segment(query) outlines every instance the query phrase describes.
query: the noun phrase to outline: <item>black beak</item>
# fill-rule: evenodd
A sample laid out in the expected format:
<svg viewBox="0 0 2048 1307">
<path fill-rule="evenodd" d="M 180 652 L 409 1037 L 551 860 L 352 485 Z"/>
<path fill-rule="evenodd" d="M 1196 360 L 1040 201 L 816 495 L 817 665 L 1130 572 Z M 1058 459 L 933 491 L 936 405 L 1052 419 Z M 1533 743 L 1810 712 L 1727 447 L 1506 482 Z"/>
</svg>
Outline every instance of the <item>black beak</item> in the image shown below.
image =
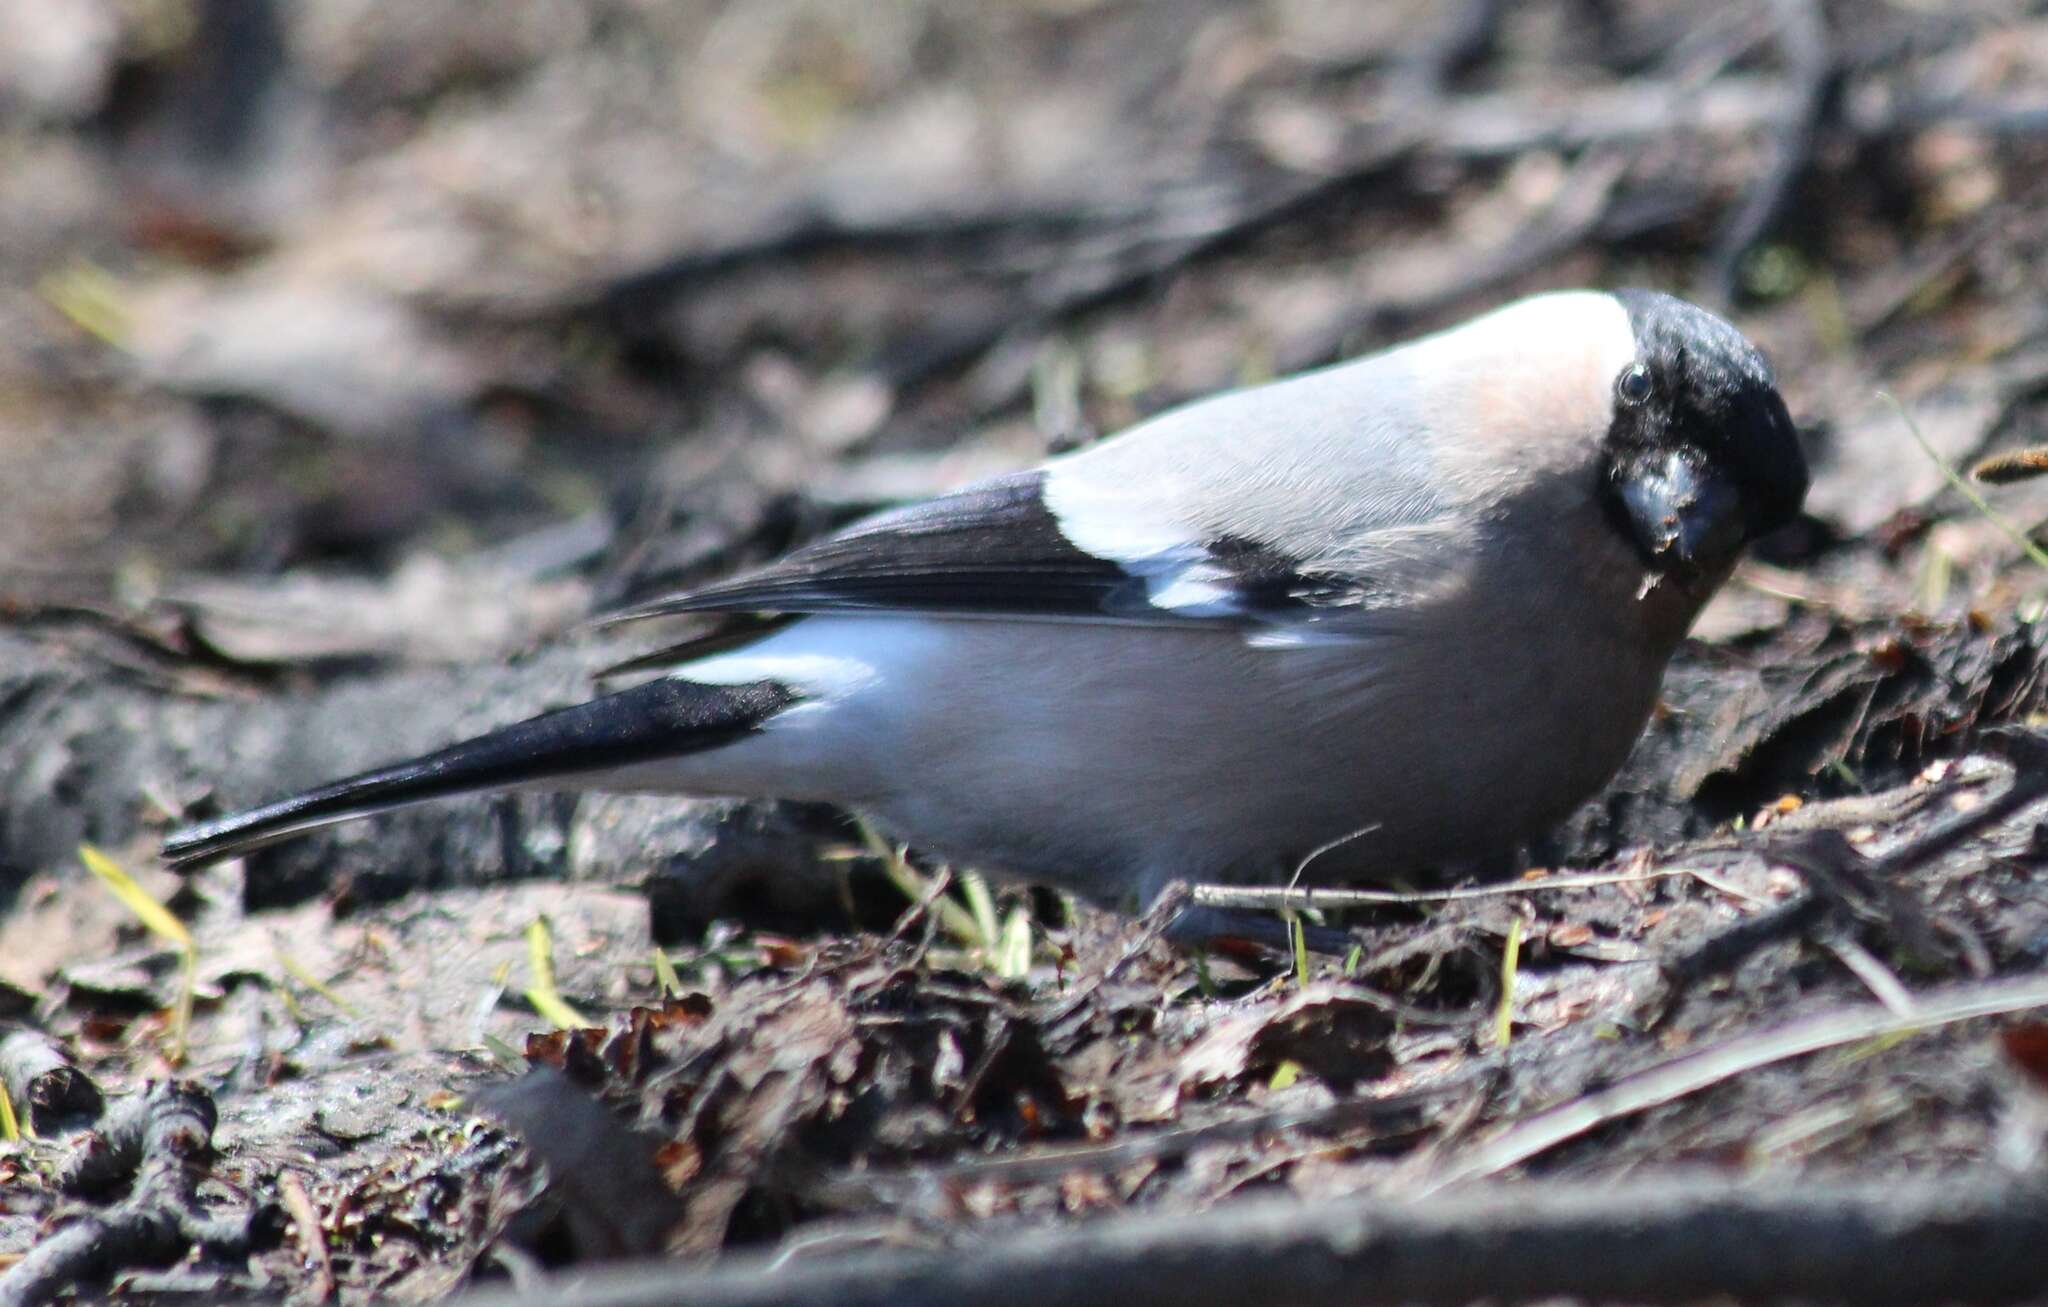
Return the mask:
<svg viewBox="0 0 2048 1307">
<path fill-rule="evenodd" d="M 1741 493 L 1732 480 L 1706 466 L 1693 452 L 1680 449 L 1641 466 L 1622 483 L 1620 492 L 1639 545 L 1654 564 L 1690 572 L 1707 571 L 1728 560 L 1744 544 L 1746 536 Z"/>
</svg>

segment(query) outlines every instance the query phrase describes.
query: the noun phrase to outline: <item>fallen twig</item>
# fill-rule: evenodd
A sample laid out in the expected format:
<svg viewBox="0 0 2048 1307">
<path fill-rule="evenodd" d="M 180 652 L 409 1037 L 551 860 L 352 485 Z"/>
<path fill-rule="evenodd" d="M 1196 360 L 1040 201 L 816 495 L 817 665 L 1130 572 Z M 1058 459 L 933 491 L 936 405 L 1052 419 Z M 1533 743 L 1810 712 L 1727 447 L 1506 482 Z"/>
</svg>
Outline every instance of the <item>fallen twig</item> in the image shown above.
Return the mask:
<svg viewBox="0 0 2048 1307">
<path fill-rule="evenodd" d="M 300 1244 L 302 1264 L 311 1271 L 311 1282 L 302 1291 L 303 1298 L 315 1303 L 324 1302 L 333 1296 L 336 1286 L 332 1261 L 317 1209 L 297 1173 L 286 1171 L 279 1176 L 277 1184 L 285 1212 L 289 1217 Z"/>
<path fill-rule="evenodd" d="M 25 1113 L 32 1128 L 39 1134 L 48 1134 L 64 1122 L 98 1118 L 104 1106 L 102 1094 L 90 1076 L 74 1065 L 68 1053 L 52 1037 L 35 1030 L 17 1030 L 0 1040 L 0 1078 L 18 1111 Z"/>
<path fill-rule="evenodd" d="M 211 1096 L 194 1081 L 160 1081 L 151 1083 L 145 1091 L 122 1098 L 58 1172 L 58 1186 L 67 1192 L 90 1198 L 107 1194 L 137 1175 L 147 1160 L 168 1157 L 203 1159 L 209 1148 L 218 1116 Z"/>
<path fill-rule="evenodd" d="M 1810 888 L 1779 905 L 1740 922 L 1661 964 L 1664 983 L 1638 1006 L 1643 1021 L 1653 1024 L 1687 987 L 1707 977 L 1727 973 L 1765 946 L 1811 932 L 1835 914 L 1882 925 L 1912 952 L 1929 958 L 1942 952 L 1933 924 L 1904 888 L 1915 873 L 1945 857 L 1986 830 L 1993 829 L 2048 798 L 2048 743 L 2037 733 L 2015 729 L 1989 732 L 1982 743 L 2013 762 L 2013 780 L 1998 797 L 1877 858 L 1866 858 L 1833 829 L 1807 831 L 1785 838 L 1765 838 L 1756 854 L 1801 873 Z"/>
<path fill-rule="evenodd" d="M 1665 867 L 1638 872 L 1569 874 L 1485 885 L 1423 891 L 1389 891 L 1288 886 L 1264 887 L 1198 885 L 1191 888 L 1192 901 L 1195 906 L 1235 909 L 1307 910 L 1396 905 L 1419 905 L 1532 893 L 1636 883 L 1693 874 L 1689 867 Z"/>
<path fill-rule="evenodd" d="M 1483 62 L 1495 53 L 1507 7 L 1503 0 L 1467 0 L 1455 8 L 1443 32 L 1423 47 L 1409 65 L 1404 98 L 1423 103 L 1439 103 L 1453 80 Z"/>
<path fill-rule="evenodd" d="M 1858 941 L 1845 937 L 1823 939 L 1824 946 L 1894 1015 L 1905 1017 L 1913 1015 L 1917 1008 L 1916 1000 L 1895 973 Z"/>
<path fill-rule="evenodd" d="M 1401 329 L 1501 286 L 1571 252 L 1592 237 L 1604 221 L 1631 159 L 1617 149 L 1589 149 L 1578 159 L 1550 205 L 1533 216 L 1512 241 L 1491 254 L 1460 263 L 1435 285 L 1400 298 L 1371 303 L 1289 344 L 1275 361 L 1288 370 L 1324 363 L 1340 355 L 1345 342 L 1361 335 Z"/>
<path fill-rule="evenodd" d="M 283 1233 L 283 1215 L 274 1203 L 217 1215 L 198 1204 L 195 1190 L 207 1170 L 215 1112 L 211 1097 L 196 1084 L 166 1080 L 118 1103 L 105 1124 L 58 1174 L 59 1186 L 74 1193 L 102 1193 L 133 1177 L 127 1197 L 103 1211 L 89 1212 L 41 1239 L 23 1259 L 0 1276 L 0 1307 L 35 1307 L 53 1300 L 73 1284 L 102 1281 L 123 1269 L 172 1265 L 197 1247 L 217 1256 L 238 1256 L 271 1244 Z"/>
<path fill-rule="evenodd" d="M 1709 261 L 1713 281 L 1723 303 L 1732 303 L 1739 294 L 1742 262 L 1750 249 L 1769 232 L 1789 206 L 1800 182 L 1813 163 L 1814 153 L 1835 100 L 1840 70 L 1832 52 L 1825 19 L 1817 0 L 1775 0 L 1773 8 L 1781 44 L 1795 92 L 1778 127 L 1775 153 L 1770 166 L 1727 223 Z"/>
<path fill-rule="evenodd" d="M 1960 1021 L 2048 1006 L 2048 978 L 2031 977 L 2020 980 L 1958 987 L 1915 995 L 1916 1011 L 1901 1016 L 1879 1006 L 1824 1013 L 1771 1030 L 1745 1036 L 1683 1056 L 1505 1125 L 1452 1159 L 1425 1183 L 1429 1192 L 1492 1176 L 1599 1126 L 1707 1089 L 1745 1072 L 1794 1057 L 1865 1040 L 1929 1030 Z"/>
<path fill-rule="evenodd" d="M 1200 1124 L 1139 1134 L 1102 1144 L 1050 1146 L 1008 1155 L 896 1169 L 866 1168 L 825 1177 L 799 1177 L 804 1200 L 842 1209 L 871 1213 L 877 1205 L 899 1210 L 929 1199 L 951 1207 L 954 1195 L 976 1185 L 991 1183 L 1009 1187 L 1046 1183 L 1078 1172 L 1111 1173 L 1139 1163 L 1179 1159 L 1197 1150 L 1260 1138 L 1301 1135 L 1323 1141 L 1334 1135 L 1351 1135 L 1363 1130 L 1391 1133 L 1406 1121 L 1463 1091 L 1494 1083 L 1499 1061 L 1487 1058 L 1422 1089 L 1374 1097 L 1356 1097 L 1312 1109 L 1296 1106 L 1242 1112 Z"/>
<path fill-rule="evenodd" d="M 756 1258 L 706 1272 L 662 1262 L 557 1280 L 535 1294 L 495 1293 L 469 1298 L 470 1307 L 547 1303 L 570 1307 L 824 1307 L 1044 1307 L 1124 1307 L 1133 1302 L 1169 1300 L 1183 1307 L 1350 1307 L 1402 1303 L 1521 1302 L 1556 1297 L 1680 1304 L 1721 1297 L 1891 1304 L 2010 1302 L 2037 1295 L 2043 1285 L 2039 1249 L 2048 1237 L 2048 1192 L 2007 1182 L 1753 1189 L 1692 1178 L 1616 1186 L 1523 1185 L 1399 1204 L 1354 1197 L 1310 1203 L 1272 1198 L 1240 1202 L 1214 1212 L 1110 1219 L 1080 1229 L 1023 1231 L 995 1240 L 978 1231 L 954 1249 L 868 1253 L 769 1267 Z"/>
</svg>

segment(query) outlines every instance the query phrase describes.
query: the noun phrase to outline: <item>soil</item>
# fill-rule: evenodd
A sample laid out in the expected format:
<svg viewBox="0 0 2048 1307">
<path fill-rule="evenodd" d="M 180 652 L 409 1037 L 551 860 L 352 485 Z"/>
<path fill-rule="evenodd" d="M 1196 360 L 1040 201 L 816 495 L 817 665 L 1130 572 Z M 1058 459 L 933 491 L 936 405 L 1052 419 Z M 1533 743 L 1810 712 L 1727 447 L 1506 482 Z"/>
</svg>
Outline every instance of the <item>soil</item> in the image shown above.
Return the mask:
<svg viewBox="0 0 2048 1307">
<path fill-rule="evenodd" d="M 1388 2 L 689 3 L 417 0 L 66 0 L 0 36 L 0 841 L 0 1073 L 24 1138 L 0 1145 L 0 1304 L 46 1302 L 69 1286 L 140 1302 L 424 1302 L 507 1288 L 570 1303 L 612 1261 L 662 1257 L 662 1280 L 603 1301 L 848 1301 L 863 1282 L 920 1301 L 1005 1302 L 1043 1268 L 1075 1303 L 1134 1291 L 1102 1240 L 1162 1230 L 1149 1267 L 1192 1266 L 1174 1230 L 1205 1242 L 1203 1272 L 1140 1281 L 1181 1301 L 1381 1301 L 1282 1240 L 1299 1212 L 1391 1213 L 1386 1242 L 1329 1255 L 1407 1301 L 2026 1298 L 2048 1285 L 1997 1252 L 2041 1225 L 2048 1126 L 2048 678 L 2048 479 L 1970 480 L 1968 468 L 2048 441 L 2048 16 L 2038 4 Z M 704 629 L 593 628 L 605 610 L 761 560 L 871 509 L 1028 463 L 1191 397 L 1376 348 L 1539 288 L 1655 285 L 1725 310 L 1773 359 L 1816 473 L 1805 518 L 1758 547 L 1703 618 L 1624 774 L 1500 881 L 1314 905 L 1300 947 L 1172 948 L 1155 917 L 1129 921 L 882 847 L 843 814 L 800 805 L 522 794 L 452 802 L 321 833 L 181 882 L 154 858 L 164 830 L 578 698 L 595 670 Z M 1506 1238 L 1427 1258 L 1428 1238 L 1488 1235 L 1516 1217 L 1614 1255 L 1536 1258 Z M 88 872 L 85 844 L 171 910 L 189 947 Z M 1885 1201 L 1886 1253 L 1836 1238 Z M 1731 1237 L 1782 1254 L 1688 1258 Z"/>
</svg>

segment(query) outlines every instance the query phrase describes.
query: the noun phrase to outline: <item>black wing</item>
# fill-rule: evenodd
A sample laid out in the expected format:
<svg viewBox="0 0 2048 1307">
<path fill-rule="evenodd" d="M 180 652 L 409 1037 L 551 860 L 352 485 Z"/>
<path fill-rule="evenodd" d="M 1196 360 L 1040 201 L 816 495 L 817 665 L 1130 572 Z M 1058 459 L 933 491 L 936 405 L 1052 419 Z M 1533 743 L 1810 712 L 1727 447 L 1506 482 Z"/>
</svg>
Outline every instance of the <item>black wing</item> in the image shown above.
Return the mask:
<svg viewBox="0 0 2048 1307">
<path fill-rule="evenodd" d="M 1030 471 L 985 481 L 954 493 L 880 514 L 801 549 L 763 569 L 621 614 L 616 620 L 697 612 L 776 612 L 896 611 L 975 616 L 999 615 L 1129 622 L 1287 623 L 1312 616 L 1316 608 L 1345 602 L 1355 588 L 1303 571 L 1278 551 L 1254 541 L 1233 537 L 1188 544 L 1184 550 L 1128 562 L 1102 557 L 1074 545 L 1043 498 L 1044 471 Z"/>
</svg>

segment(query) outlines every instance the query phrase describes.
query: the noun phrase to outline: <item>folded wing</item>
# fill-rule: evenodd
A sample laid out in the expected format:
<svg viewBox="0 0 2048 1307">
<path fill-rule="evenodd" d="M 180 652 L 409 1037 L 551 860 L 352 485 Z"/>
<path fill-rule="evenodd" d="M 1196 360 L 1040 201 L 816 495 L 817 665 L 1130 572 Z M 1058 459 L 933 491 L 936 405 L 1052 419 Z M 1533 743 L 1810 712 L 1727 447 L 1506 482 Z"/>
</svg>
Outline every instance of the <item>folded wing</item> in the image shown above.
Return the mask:
<svg viewBox="0 0 2048 1307">
<path fill-rule="evenodd" d="M 1286 625 L 1312 619 L 1316 612 L 1354 600 L 1360 581 L 1304 568 L 1281 548 L 1246 534 L 1201 537 L 1196 529 L 1137 522 L 1134 507 L 1128 549 L 1095 553 L 1075 542 L 1075 533 L 1098 541 L 1115 529 L 1098 520 L 1084 533 L 1073 532 L 1047 504 L 1045 470 L 1034 470 L 978 483 L 961 491 L 876 515 L 752 573 L 669 598 L 623 615 L 621 619 L 698 612 L 818 613 L 868 611 L 1152 624 L 1211 623 Z"/>
</svg>

